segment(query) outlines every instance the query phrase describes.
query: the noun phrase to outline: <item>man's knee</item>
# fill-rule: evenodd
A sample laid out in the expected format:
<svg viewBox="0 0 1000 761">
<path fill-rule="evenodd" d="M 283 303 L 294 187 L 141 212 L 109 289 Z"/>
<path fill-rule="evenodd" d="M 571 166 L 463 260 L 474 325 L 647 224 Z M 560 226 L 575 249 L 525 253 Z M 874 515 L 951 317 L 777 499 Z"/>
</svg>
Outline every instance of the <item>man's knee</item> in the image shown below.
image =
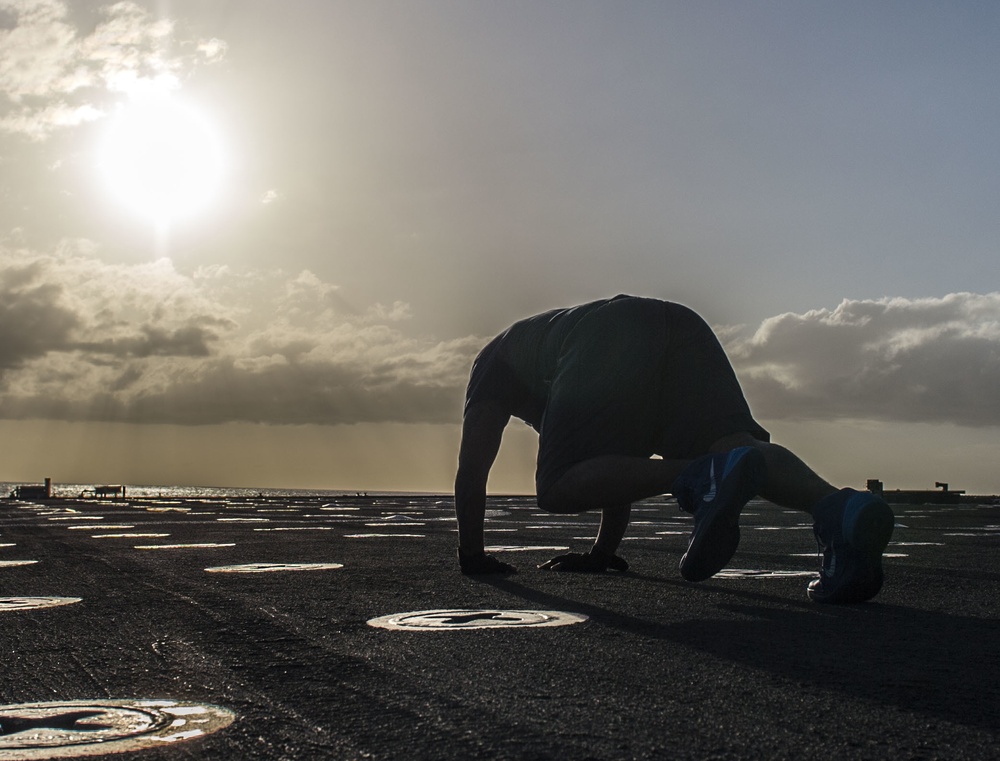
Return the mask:
<svg viewBox="0 0 1000 761">
<path fill-rule="evenodd" d="M 721 437 L 712 443 L 709 448 L 709 452 L 715 453 L 728 451 L 738 447 L 749 446 L 759 448 L 767 443 L 756 437 L 751 432 L 738 432 Z"/>
<path fill-rule="evenodd" d="M 536 481 L 536 501 L 540 509 L 553 513 L 577 513 L 582 511 L 578 500 L 572 499 L 566 489 L 560 486 L 560 480 L 544 484 Z"/>
<path fill-rule="evenodd" d="M 540 487 L 536 486 L 536 499 L 538 507 L 548 512 L 560 512 L 559 507 L 565 501 L 560 499 L 559 491 L 550 485 L 546 487 Z"/>
</svg>

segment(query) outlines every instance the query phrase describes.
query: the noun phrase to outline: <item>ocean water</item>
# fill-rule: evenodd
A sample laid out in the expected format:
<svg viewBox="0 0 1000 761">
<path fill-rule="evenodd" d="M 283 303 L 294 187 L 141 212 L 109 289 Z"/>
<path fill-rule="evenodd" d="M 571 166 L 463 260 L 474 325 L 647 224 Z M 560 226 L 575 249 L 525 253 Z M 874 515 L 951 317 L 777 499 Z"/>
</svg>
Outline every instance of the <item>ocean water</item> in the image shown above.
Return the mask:
<svg viewBox="0 0 1000 761">
<path fill-rule="evenodd" d="M 125 484 L 126 496 L 137 499 L 159 498 L 170 499 L 197 499 L 204 498 L 249 499 L 255 498 L 274 499 L 285 497 L 316 498 L 352 497 L 359 496 L 396 498 L 437 496 L 434 493 L 344 490 L 288 489 L 271 489 L 199 486 L 139 485 Z M 53 483 L 52 488 L 52 495 L 56 497 L 73 498 L 89 492 L 91 497 L 96 484 L 75 484 Z M 8 496 L 16 486 L 25 485 L 24 482 L 0 482 L 0 497 Z"/>
</svg>

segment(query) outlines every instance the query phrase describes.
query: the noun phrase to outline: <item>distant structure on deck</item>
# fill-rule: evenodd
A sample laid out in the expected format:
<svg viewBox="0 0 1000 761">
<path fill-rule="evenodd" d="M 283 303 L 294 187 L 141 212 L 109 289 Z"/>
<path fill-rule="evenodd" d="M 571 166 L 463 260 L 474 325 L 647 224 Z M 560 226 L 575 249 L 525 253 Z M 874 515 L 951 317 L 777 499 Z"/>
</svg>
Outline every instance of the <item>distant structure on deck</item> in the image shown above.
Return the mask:
<svg viewBox="0 0 1000 761">
<path fill-rule="evenodd" d="M 51 482 L 51 478 L 46 477 L 43 484 L 20 485 L 14 488 L 10 494 L 10 498 L 15 499 L 31 500 L 50 499 L 52 495 Z"/>
<path fill-rule="evenodd" d="M 885 501 L 891 504 L 959 504 L 969 500 L 964 499 L 965 490 L 950 490 L 948 482 L 935 482 L 935 490 L 885 490 L 882 480 L 877 479 L 867 479 L 867 490 L 882 497 Z"/>
<path fill-rule="evenodd" d="M 90 489 L 84 490 L 81 494 L 81 499 L 90 496 L 98 498 L 119 498 L 124 499 L 126 495 L 126 487 L 123 485 L 108 485 L 106 486 L 96 486 Z"/>
<path fill-rule="evenodd" d="M 43 484 L 29 484 L 16 486 L 9 494 L 9 499 L 26 500 L 48 500 L 57 499 L 52 492 L 52 478 L 45 478 Z M 92 498 L 100 498 L 125 499 L 126 495 L 126 487 L 122 485 L 101 485 L 85 489 L 79 494 L 79 499 Z"/>
</svg>

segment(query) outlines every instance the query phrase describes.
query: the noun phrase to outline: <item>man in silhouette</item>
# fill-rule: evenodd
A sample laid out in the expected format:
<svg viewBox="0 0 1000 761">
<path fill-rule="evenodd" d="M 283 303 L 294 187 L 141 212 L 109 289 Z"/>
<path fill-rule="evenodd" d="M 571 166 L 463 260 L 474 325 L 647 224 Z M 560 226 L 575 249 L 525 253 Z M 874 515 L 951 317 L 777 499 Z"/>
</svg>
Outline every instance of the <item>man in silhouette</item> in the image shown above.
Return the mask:
<svg viewBox="0 0 1000 761">
<path fill-rule="evenodd" d="M 690 581 L 706 580 L 727 565 L 739 544 L 739 515 L 746 502 L 757 495 L 779 505 L 811 513 L 824 557 L 820 577 L 809 584 L 808 595 L 818 602 L 861 602 L 878 594 L 883 580 L 881 555 L 892 534 L 894 518 L 888 506 L 872 493 L 833 487 L 787 449 L 771 442 L 768 433 L 754 420 L 727 356 L 711 329 L 700 316 L 682 305 L 646 298 L 620 296 L 565 309 L 557 309 L 516 322 L 487 345 L 476 358 L 468 384 L 455 493 L 459 535 L 458 557 L 463 574 L 513 573 L 514 568 L 483 551 L 487 477 L 500 447 L 503 430 L 512 416 L 522 419 L 540 433 L 535 486 L 540 508 L 555 513 L 576 513 L 593 509 L 602 511 L 598 536 L 589 552 L 560 555 L 539 567 L 550 570 L 588 572 L 629 568 L 616 552 L 628 526 L 632 502 L 670 492 L 694 519 L 694 527 L 680 565 L 681 576 Z"/>
</svg>

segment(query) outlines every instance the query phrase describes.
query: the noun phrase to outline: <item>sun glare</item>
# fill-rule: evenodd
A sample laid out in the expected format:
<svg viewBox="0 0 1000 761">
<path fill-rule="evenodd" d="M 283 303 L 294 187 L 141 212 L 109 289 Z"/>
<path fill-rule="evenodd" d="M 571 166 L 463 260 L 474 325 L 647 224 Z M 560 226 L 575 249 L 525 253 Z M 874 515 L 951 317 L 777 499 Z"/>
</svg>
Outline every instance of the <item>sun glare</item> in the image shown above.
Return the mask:
<svg viewBox="0 0 1000 761">
<path fill-rule="evenodd" d="M 222 177 L 223 163 L 222 145 L 212 124 L 194 109 L 167 98 L 134 103 L 124 107 L 112 118 L 100 149 L 99 163 L 110 191 L 127 207 L 158 225 L 165 225 L 204 210 L 217 195 Z"/>
</svg>

